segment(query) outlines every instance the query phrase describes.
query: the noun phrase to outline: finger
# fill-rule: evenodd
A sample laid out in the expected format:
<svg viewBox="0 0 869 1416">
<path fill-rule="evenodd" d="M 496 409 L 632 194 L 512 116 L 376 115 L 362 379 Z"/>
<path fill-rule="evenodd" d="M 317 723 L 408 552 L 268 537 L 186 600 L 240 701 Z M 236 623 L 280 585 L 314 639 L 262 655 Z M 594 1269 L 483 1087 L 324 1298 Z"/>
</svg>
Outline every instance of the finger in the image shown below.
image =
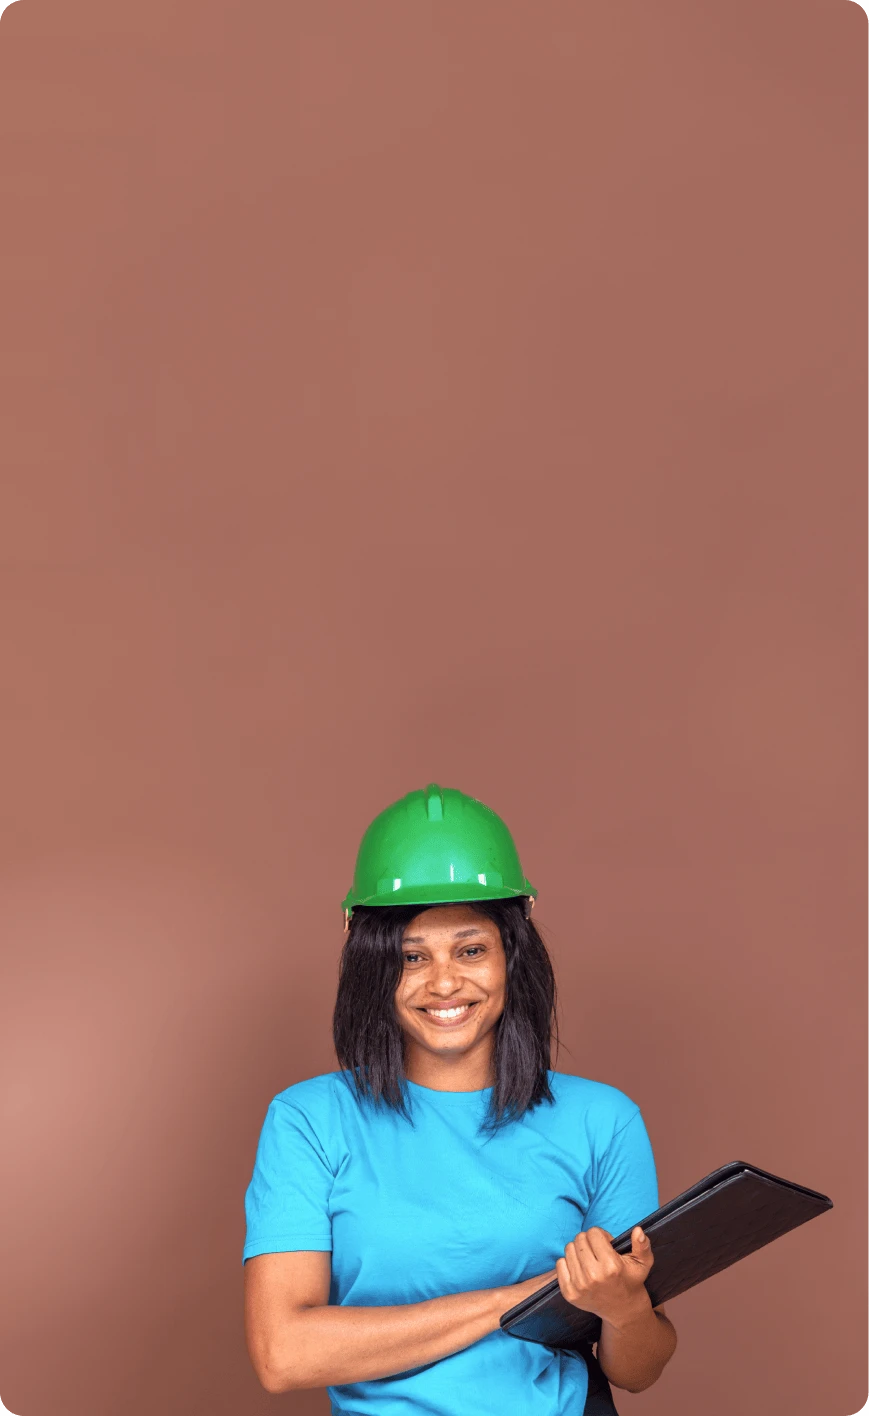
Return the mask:
<svg viewBox="0 0 869 1416">
<path fill-rule="evenodd" d="M 575 1244 L 586 1282 L 590 1283 L 598 1280 L 605 1275 L 607 1268 L 605 1258 L 603 1262 L 594 1252 L 587 1233 L 583 1232 L 576 1236 Z"/>
<path fill-rule="evenodd" d="M 577 1288 L 585 1288 L 587 1280 L 577 1249 L 576 1241 L 569 1241 L 565 1248 L 564 1259 L 571 1281 Z"/>
<path fill-rule="evenodd" d="M 560 1290 L 563 1296 L 571 1302 L 575 1301 L 579 1291 L 570 1272 L 565 1258 L 561 1257 L 556 1262 L 556 1274 Z"/>
<path fill-rule="evenodd" d="M 612 1236 L 597 1226 L 584 1233 L 588 1244 L 595 1258 L 599 1261 L 605 1262 L 613 1253 L 611 1241 Z"/>
</svg>

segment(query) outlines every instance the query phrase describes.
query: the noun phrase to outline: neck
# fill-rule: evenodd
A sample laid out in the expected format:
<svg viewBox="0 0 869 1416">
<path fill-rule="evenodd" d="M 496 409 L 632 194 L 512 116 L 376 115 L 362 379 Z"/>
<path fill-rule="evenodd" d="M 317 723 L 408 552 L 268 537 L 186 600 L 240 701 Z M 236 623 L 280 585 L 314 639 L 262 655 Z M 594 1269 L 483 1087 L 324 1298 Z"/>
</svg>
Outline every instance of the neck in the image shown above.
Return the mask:
<svg viewBox="0 0 869 1416">
<path fill-rule="evenodd" d="M 488 1047 L 455 1056 L 439 1055 L 420 1047 L 414 1042 L 405 1042 L 404 1065 L 405 1076 L 414 1083 L 435 1090 L 462 1092 L 478 1091 L 494 1085 L 494 1061 L 492 1041 L 487 1037 Z"/>
</svg>

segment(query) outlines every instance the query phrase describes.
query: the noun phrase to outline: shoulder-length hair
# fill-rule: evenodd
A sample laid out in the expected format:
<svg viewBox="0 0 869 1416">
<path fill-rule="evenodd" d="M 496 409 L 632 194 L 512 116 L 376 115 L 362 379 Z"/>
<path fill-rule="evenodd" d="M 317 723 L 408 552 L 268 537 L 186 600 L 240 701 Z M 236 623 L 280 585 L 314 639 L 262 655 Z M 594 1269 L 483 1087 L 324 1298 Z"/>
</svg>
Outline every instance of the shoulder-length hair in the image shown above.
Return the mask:
<svg viewBox="0 0 869 1416">
<path fill-rule="evenodd" d="M 403 1033 L 397 1018 L 394 1000 L 403 969 L 402 936 L 407 925 L 428 907 L 417 905 L 355 908 L 339 964 L 339 980 L 333 1016 L 333 1039 L 339 1065 L 351 1075 L 358 1098 L 390 1106 L 413 1123 L 407 1104 Z M 557 999 L 554 972 L 542 937 L 526 912 L 525 898 L 465 902 L 469 907 L 493 920 L 499 929 L 506 958 L 505 1009 L 495 1025 L 494 1080 L 488 1113 L 481 1128 L 491 1133 L 545 1101 L 555 1104 L 548 1077 L 553 1033 L 558 1050 Z"/>
</svg>

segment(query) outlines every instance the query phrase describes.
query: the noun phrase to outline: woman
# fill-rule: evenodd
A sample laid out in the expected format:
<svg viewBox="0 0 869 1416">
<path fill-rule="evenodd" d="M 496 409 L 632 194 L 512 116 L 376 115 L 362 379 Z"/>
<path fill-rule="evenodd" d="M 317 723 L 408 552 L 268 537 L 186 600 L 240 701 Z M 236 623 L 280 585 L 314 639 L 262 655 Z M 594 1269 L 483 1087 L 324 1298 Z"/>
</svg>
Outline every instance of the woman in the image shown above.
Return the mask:
<svg viewBox="0 0 869 1416">
<path fill-rule="evenodd" d="M 510 833 L 495 812 L 460 792 L 431 785 L 396 802 L 371 823 L 360 846 L 353 887 L 344 902 L 346 939 L 340 966 L 333 1032 L 340 1070 L 302 1081 L 277 1094 L 268 1108 L 246 1197 L 245 1322 L 249 1354 L 260 1382 L 270 1393 L 328 1386 L 333 1416 L 519 1416 L 583 1416 L 589 1385 L 588 1366 L 580 1355 L 512 1337 L 500 1329 L 499 1316 L 556 1276 L 564 1298 L 603 1320 L 596 1358 L 612 1385 L 639 1392 L 657 1380 L 676 1346 L 676 1334 L 662 1308 L 653 1311 L 644 1283 L 654 1258 L 637 1222 L 659 1206 L 654 1159 L 641 1113 L 631 1098 L 610 1085 L 550 1070 L 550 1037 L 555 1019 L 555 982 L 546 949 L 530 917 L 536 892 L 524 875 Z M 633 1225 L 631 1254 L 617 1256 L 609 1240 Z M 613 1410 L 604 1382 L 601 1410 Z"/>
</svg>

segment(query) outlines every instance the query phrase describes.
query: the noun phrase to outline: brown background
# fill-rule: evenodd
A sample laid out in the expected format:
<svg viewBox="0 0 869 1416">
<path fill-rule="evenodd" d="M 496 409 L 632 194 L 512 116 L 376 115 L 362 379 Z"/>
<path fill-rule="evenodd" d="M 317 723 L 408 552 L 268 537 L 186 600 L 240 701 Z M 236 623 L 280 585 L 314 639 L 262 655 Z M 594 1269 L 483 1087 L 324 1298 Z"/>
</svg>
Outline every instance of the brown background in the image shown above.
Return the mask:
<svg viewBox="0 0 869 1416">
<path fill-rule="evenodd" d="M 835 1209 L 669 1305 L 681 1345 L 658 1385 L 618 1407 L 655 1416 L 847 1416 L 866 1401 L 865 527 L 866 523 L 866 15 L 852 0 L 620 0 L 620 4 L 311 0 L 245 6 L 192 0 L 18 0 L 0 21 L 2 734 L 3 1113 L 0 1398 L 18 1416 L 176 1416 L 328 1411 L 323 1391 L 271 1398 L 259 1388 L 244 1349 L 241 1309 L 243 1198 L 268 1100 L 288 1084 L 334 1067 L 330 1033 L 344 895 L 362 828 L 390 800 L 433 779 L 479 795 L 512 825 L 557 965 L 563 1042 L 557 1066 L 620 1086 L 644 1109 L 665 1200 L 724 1161 L 743 1158 L 832 1195 Z"/>
</svg>

